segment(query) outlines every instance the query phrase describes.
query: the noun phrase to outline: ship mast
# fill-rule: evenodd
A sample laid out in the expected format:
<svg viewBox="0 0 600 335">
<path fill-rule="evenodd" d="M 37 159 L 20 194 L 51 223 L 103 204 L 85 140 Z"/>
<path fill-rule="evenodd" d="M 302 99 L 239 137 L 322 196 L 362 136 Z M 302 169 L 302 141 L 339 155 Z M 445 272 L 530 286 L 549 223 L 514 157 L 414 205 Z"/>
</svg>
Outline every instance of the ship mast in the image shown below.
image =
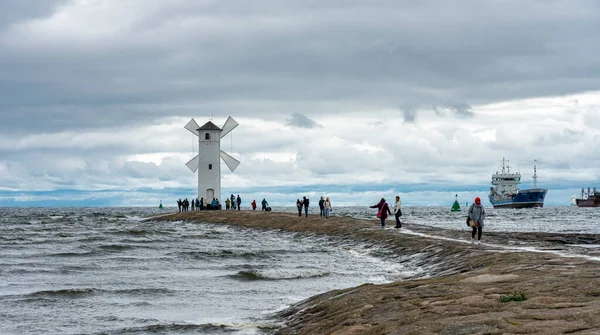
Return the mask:
<svg viewBox="0 0 600 335">
<path fill-rule="evenodd" d="M 537 188 L 537 179 L 536 164 L 537 160 L 534 160 L 534 173 L 532 179 L 533 177 L 533 188 Z"/>
</svg>

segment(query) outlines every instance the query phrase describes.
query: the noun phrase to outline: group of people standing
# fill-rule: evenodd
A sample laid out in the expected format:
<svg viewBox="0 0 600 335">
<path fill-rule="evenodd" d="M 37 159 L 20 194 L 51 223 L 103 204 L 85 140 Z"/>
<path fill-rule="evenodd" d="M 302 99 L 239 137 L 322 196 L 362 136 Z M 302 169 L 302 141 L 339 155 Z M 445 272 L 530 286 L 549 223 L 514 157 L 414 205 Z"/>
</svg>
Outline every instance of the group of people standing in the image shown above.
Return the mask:
<svg viewBox="0 0 600 335">
<path fill-rule="evenodd" d="M 385 221 L 388 216 L 392 214 L 390 210 L 389 206 L 384 198 L 381 198 L 380 202 L 370 207 L 371 208 L 377 208 L 378 210 L 377 216 L 381 221 L 381 227 L 385 227 Z M 401 204 L 400 195 L 396 196 L 396 201 L 394 205 L 394 215 L 396 220 L 396 224 L 395 228 L 402 228 L 402 224 L 400 218 L 402 215 L 401 207 L 402 203 Z"/>
<path fill-rule="evenodd" d="M 485 210 L 481 203 L 481 199 L 477 196 L 467 211 L 468 215 L 466 221 L 467 225 L 472 228 L 471 237 L 471 243 L 475 243 L 475 237 L 477 234 L 477 244 L 481 240 L 485 217 L 486 215 Z M 389 206 L 384 198 L 381 198 L 380 202 L 369 207 L 378 209 L 377 217 L 380 218 L 381 227 L 385 227 L 385 222 L 388 216 L 393 214 L 392 213 Z M 395 228 L 402 228 L 402 224 L 400 218 L 402 215 L 400 195 L 396 196 L 396 201 L 393 208 L 396 221 L 396 225 Z"/>
<path fill-rule="evenodd" d="M 191 206 L 191 211 L 197 210 L 201 210 L 222 209 L 221 204 L 218 199 L 214 198 L 211 202 L 207 202 L 204 198 L 188 200 L 186 197 L 185 199 L 178 199 L 177 202 L 179 212 L 189 211 Z M 236 196 L 232 194 L 225 201 L 225 209 L 228 210 L 233 209 L 241 210 L 241 206 L 242 200 L 239 194 Z M 262 203 L 262 211 L 271 211 L 271 208 L 265 198 L 263 198 Z M 252 210 L 256 210 L 257 204 L 254 199 L 251 204 Z"/>
<path fill-rule="evenodd" d="M 332 207 L 329 197 L 324 198 L 322 195 L 318 203 L 320 210 L 320 216 L 328 219 L 331 213 Z M 298 210 L 298 215 L 302 217 L 302 210 L 304 209 L 305 214 L 306 218 L 308 215 L 308 211 L 310 200 L 304 196 L 302 200 L 297 199 L 296 205 Z"/>
<path fill-rule="evenodd" d="M 225 201 L 226 206 L 226 210 L 229 210 L 230 208 L 234 210 L 237 208 L 239 210 L 241 210 L 241 202 L 242 202 L 241 198 L 239 194 L 237 195 L 237 199 L 232 193 L 229 199 L 228 197 Z"/>
<path fill-rule="evenodd" d="M 178 198 L 177 203 L 179 211 L 180 212 L 190 211 L 190 204 L 192 211 L 199 210 L 206 210 L 221 209 L 221 205 L 217 199 L 213 198 L 211 202 L 209 202 L 204 198 L 197 198 L 190 201 L 186 198 L 184 200 Z"/>
</svg>

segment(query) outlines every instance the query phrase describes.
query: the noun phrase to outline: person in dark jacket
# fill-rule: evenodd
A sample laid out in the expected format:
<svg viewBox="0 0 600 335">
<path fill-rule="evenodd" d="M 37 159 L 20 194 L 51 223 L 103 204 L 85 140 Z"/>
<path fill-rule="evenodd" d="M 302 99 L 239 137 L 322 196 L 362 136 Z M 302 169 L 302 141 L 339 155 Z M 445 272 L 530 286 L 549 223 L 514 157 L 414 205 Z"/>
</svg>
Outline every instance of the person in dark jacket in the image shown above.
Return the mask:
<svg viewBox="0 0 600 335">
<path fill-rule="evenodd" d="M 387 203 L 383 197 L 378 204 L 369 207 L 372 208 L 378 208 L 378 212 L 377 216 L 380 218 L 381 222 L 381 227 L 385 227 L 385 221 L 389 214 L 391 216 L 391 212 Z"/>
<path fill-rule="evenodd" d="M 305 211 L 306 218 L 308 215 L 309 199 L 304 196 L 303 199 L 303 204 Z"/>
<path fill-rule="evenodd" d="M 262 203 L 262 211 L 266 211 L 268 206 L 268 203 L 265 198 L 263 198 Z"/>
<path fill-rule="evenodd" d="M 320 217 L 325 216 L 324 212 L 325 212 L 324 202 L 325 202 L 324 198 L 322 195 L 318 203 L 319 204 L 320 212 Z"/>
<path fill-rule="evenodd" d="M 241 199 L 238 193 L 237 198 L 237 208 L 239 212 L 240 209 L 242 200 Z"/>
<path fill-rule="evenodd" d="M 475 224 L 472 228 L 472 232 L 471 243 L 473 243 L 476 233 L 478 237 L 477 242 L 478 243 L 480 242 L 482 235 L 482 230 L 484 225 L 485 215 L 485 208 L 481 205 L 481 201 L 479 197 L 476 197 L 474 203 L 470 206 L 468 210 L 468 214 L 469 218 L 475 222 Z"/>
<path fill-rule="evenodd" d="M 302 203 L 298 198 L 296 204 L 298 211 L 299 217 L 301 217 L 303 204 Z"/>
</svg>

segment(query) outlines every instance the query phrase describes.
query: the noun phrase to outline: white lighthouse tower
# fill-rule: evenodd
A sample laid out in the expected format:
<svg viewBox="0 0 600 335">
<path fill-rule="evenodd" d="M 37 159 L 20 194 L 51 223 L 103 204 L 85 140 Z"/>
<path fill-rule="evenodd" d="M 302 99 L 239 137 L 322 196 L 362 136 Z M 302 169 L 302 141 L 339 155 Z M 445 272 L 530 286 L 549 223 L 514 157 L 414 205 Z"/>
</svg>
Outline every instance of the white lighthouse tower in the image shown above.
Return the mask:
<svg viewBox="0 0 600 335">
<path fill-rule="evenodd" d="M 221 129 L 210 121 L 200 127 L 193 118 L 183 127 L 199 137 L 198 155 L 185 164 L 193 172 L 198 171 L 198 198 L 203 198 L 210 202 L 214 198 L 221 200 L 221 186 L 220 159 L 221 157 L 232 172 L 236 169 L 240 162 L 220 149 L 220 139 L 226 135 L 239 125 L 232 117 L 229 117 Z"/>
</svg>

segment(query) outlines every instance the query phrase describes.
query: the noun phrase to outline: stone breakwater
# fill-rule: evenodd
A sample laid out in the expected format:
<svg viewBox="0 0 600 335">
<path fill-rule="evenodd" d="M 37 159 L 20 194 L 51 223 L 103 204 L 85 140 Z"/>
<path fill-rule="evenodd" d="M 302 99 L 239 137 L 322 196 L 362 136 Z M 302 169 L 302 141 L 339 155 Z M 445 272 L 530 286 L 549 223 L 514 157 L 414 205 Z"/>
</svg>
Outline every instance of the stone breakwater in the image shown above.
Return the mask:
<svg viewBox="0 0 600 335">
<path fill-rule="evenodd" d="M 484 233 L 484 243 L 479 245 L 466 242 L 470 235 L 469 230 L 445 230 L 406 223 L 406 229 L 398 231 L 392 228 L 382 229 L 378 227 L 378 220 L 360 220 L 348 217 L 333 217 L 327 220 L 317 216 L 301 217 L 288 213 L 271 213 L 255 211 L 201 211 L 169 214 L 153 217 L 152 220 L 185 220 L 227 224 L 259 229 L 272 229 L 311 234 L 320 234 L 389 248 L 409 259 L 416 258 L 418 265 L 426 268 L 429 276 L 381 285 L 365 284 L 357 287 L 323 293 L 292 306 L 278 315 L 283 324 L 274 334 L 499 334 L 600 334 L 600 256 L 589 245 L 600 244 L 600 235 Z"/>
</svg>

